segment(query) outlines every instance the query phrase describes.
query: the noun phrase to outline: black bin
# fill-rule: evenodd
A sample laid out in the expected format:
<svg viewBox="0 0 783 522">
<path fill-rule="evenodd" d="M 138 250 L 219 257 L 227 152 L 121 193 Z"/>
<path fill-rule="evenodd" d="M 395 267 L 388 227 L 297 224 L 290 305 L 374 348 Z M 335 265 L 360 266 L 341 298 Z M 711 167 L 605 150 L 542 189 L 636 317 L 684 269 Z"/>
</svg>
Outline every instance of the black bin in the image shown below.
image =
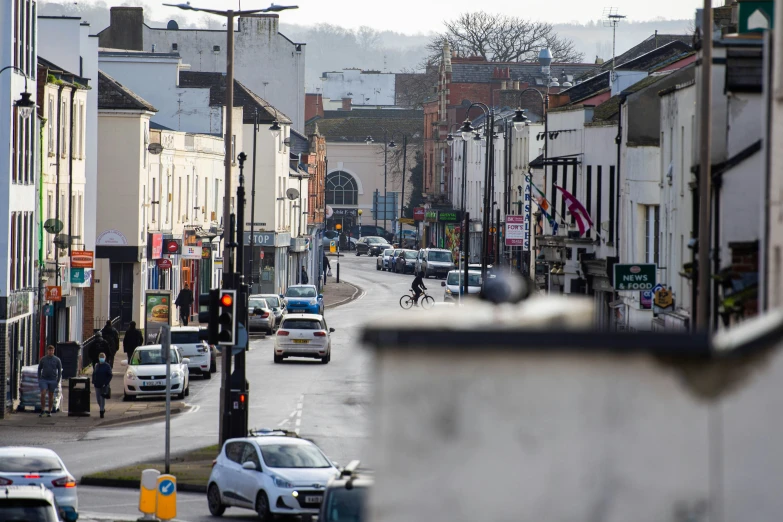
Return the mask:
<svg viewBox="0 0 783 522">
<path fill-rule="evenodd" d="M 90 412 L 91 388 L 90 377 L 72 377 L 69 381 L 68 416 L 89 416 Z"/>
<path fill-rule="evenodd" d="M 56 355 L 61 361 L 63 369 L 62 370 L 62 377 L 65 379 L 69 379 L 79 374 L 79 356 L 81 347 L 79 343 L 72 341 L 67 342 L 59 342 L 56 346 Z"/>
</svg>

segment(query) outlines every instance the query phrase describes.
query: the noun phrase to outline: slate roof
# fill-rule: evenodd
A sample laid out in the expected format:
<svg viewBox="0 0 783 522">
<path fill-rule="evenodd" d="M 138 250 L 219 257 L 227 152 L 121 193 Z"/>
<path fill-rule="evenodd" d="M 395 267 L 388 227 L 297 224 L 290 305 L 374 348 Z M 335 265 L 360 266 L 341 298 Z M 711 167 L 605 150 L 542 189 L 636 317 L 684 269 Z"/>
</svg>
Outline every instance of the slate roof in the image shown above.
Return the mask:
<svg viewBox="0 0 783 522">
<path fill-rule="evenodd" d="M 616 61 L 618 67 L 643 55 L 673 42 L 681 42 L 693 49 L 693 36 L 686 34 L 679 35 L 665 34 L 654 34 L 649 37 L 632 48 L 616 57 Z M 582 78 L 590 77 L 605 71 L 611 70 L 612 66 L 612 61 L 610 56 L 599 68 L 594 66 L 587 74 L 582 76 Z"/>
<path fill-rule="evenodd" d="M 234 85 L 234 107 L 243 107 L 243 120 L 246 124 L 254 122 L 254 110 L 258 109 L 259 123 L 272 123 L 276 117 L 281 124 L 292 124 L 291 120 L 281 111 L 267 108 L 273 106 L 236 79 Z M 210 106 L 225 106 L 225 73 L 215 72 L 181 71 L 179 75 L 179 86 L 183 88 L 210 88 Z"/>
<path fill-rule="evenodd" d="M 610 86 L 609 78 L 610 72 L 606 71 L 586 80 L 579 84 L 564 90 L 561 90 L 559 94 L 565 94 L 569 95 L 570 103 L 575 103 L 597 94 Z"/>
<path fill-rule="evenodd" d="M 423 118 L 423 110 L 419 109 L 354 109 L 350 111 L 338 110 L 324 110 L 323 119 L 343 118 L 347 117 L 368 118 Z"/>
<path fill-rule="evenodd" d="M 140 110 L 158 112 L 156 108 L 129 89 L 107 74 L 99 70 L 98 77 L 98 103 L 99 109 Z"/>
<path fill-rule="evenodd" d="M 327 142 L 364 142 L 367 136 L 372 136 L 376 142 L 382 142 L 384 129 L 390 133 L 406 133 L 412 136 L 417 133 L 423 136 L 423 118 L 411 118 L 407 119 L 391 118 L 363 118 L 348 117 L 340 119 L 325 119 L 308 125 L 307 130 L 308 134 L 312 132 L 316 124 L 321 135 L 325 137 Z"/>
<path fill-rule="evenodd" d="M 595 107 L 593 117 L 593 121 L 617 121 L 619 110 L 619 103 L 620 95 L 615 95 L 605 102 Z M 629 94 L 637 92 L 650 86 L 667 77 L 667 74 L 660 74 L 648 76 L 642 80 L 624 90 L 624 93 Z"/>
<path fill-rule="evenodd" d="M 673 41 L 665 45 L 642 55 L 634 59 L 621 64 L 615 68 L 618 70 L 650 71 L 660 67 L 663 63 L 675 61 L 683 58 L 693 53 L 693 48 L 689 45 L 679 41 Z"/>
<path fill-rule="evenodd" d="M 493 81 L 493 74 L 496 69 L 509 69 L 509 78 L 504 79 L 514 81 L 518 80 L 530 83 L 532 85 L 536 85 L 536 77 L 540 80 L 544 79 L 540 65 L 536 62 L 488 62 L 468 61 L 462 62 L 455 58 L 452 62 L 452 83 L 489 83 Z M 595 64 L 552 63 L 551 68 L 552 77 L 561 77 L 564 73 L 576 77 L 595 69 Z"/>
</svg>

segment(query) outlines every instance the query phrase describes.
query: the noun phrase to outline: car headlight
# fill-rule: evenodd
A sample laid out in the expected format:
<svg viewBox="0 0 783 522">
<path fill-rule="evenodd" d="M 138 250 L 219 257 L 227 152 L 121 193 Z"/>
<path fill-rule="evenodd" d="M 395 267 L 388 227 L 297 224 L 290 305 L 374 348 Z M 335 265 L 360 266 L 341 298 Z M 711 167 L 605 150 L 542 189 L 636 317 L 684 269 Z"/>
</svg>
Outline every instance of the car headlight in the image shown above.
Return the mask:
<svg viewBox="0 0 783 522">
<path fill-rule="evenodd" d="M 314 298 L 310 300 L 310 304 L 313 305 L 317 304 L 317 298 Z"/>
<path fill-rule="evenodd" d="M 132 370 L 128 370 L 125 376 L 128 379 L 135 380 L 136 376 L 135 377 L 135 372 Z"/>
<path fill-rule="evenodd" d="M 445 294 L 448 295 L 452 295 L 452 291 L 447 287 L 445 291 Z"/>
<path fill-rule="evenodd" d="M 182 376 L 182 372 L 180 371 L 173 371 L 171 377 L 174 379 L 180 378 Z"/>
<path fill-rule="evenodd" d="M 274 483 L 276 487 L 283 488 L 291 489 L 294 487 L 293 484 L 281 478 L 282 477 L 273 476 Z"/>
</svg>

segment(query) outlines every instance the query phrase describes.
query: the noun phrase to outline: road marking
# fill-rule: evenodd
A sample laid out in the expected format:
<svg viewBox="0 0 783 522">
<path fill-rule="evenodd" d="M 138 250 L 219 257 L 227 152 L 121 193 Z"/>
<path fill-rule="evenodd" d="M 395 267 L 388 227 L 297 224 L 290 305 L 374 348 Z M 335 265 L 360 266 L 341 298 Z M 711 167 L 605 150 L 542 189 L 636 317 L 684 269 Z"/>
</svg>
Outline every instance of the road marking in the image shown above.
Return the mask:
<svg viewBox="0 0 783 522">
<path fill-rule="evenodd" d="M 297 418 L 295 424 L 298 427 L 300 427 L 301 423 L 301 419 L 299 418 Z"/>
<path fill-rule="evenodd" d="M 300 409 L 295 412 L 297 417 L 301 418 L 302 414 L 302 410 Z"/>
<path fill-rule="evenodd" d="M 291 418 L 295 417 L 297 413 L 297 410 L 293 411 L 289 416 Z"/>
</svg>

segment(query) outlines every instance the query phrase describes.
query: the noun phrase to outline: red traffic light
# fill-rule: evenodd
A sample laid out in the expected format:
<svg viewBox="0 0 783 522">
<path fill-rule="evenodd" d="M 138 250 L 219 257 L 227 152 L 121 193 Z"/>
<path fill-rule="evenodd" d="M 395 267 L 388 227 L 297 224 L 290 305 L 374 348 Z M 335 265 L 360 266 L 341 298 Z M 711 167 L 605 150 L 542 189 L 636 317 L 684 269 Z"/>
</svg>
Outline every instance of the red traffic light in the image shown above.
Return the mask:
<svg viewBox="0 0 783 522">
<path fill-rule="evenodd" d="M 231 307 L 233 304 L 233 295 L 232 295 L 228 293 L 221 295 L 220 300 L 221 307 L 222 306 L 227 307 Z"/>
<path fill-rule="evenodd" d="M 244 394 L 240 394 L 239 399 L 241 403 L 244 403 L 246 399 L 246 395 Z"/>
</svg>

